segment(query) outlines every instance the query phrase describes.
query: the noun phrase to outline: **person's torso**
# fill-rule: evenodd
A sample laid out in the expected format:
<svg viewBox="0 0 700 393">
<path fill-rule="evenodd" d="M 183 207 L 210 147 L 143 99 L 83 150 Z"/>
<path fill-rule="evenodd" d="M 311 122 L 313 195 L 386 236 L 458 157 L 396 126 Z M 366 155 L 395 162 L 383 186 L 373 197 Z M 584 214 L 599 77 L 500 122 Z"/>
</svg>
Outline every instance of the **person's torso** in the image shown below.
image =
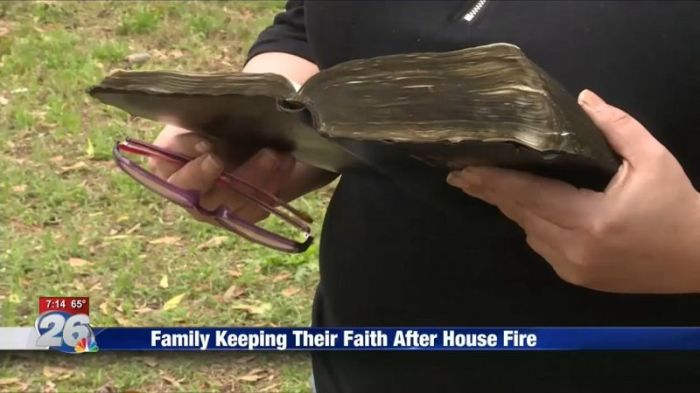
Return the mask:
<svg viewBox="0 0 700 393">
<path fill-rule="evenodd" d="M 329 207 L 323 229 L 321 251 L 321 282 L 315 306 L 316 325 L 434 325 L 535 325 L 700 325 L 700 296 L 615 295 L 593 291 L 567 284 L 556 276 L 549 265 L 527 247 L 522 231 L 493 208 L 465 195 L 462 203 L 449 209 L 434 209 L 441 201 L 430 204 L 411 197 L 383 177 L 369 172 L 344 174 Z M 346 60 L 406 52 L 452 50 L 496 42 L 509 42 L 519 46 L 524 53 L 575 94 L 584 88 L 591 88 L 609 102 L 631 113 L 674 153 L 698 187 L 700 183 L 700 133 L 695 131 L 699 123 L 700 57 L 700 6 L 687 2 L 664 2 L 546 1 L 542 2 L 488 1 L 471 23 L 462 19 L 476 1 L 452 2 L 305 2 L 307 36 L 318 65 L 323 69 Z M 371 357 L 353 364 L 348 355 L 346 369 L 370 367 Z"/>
</svg>

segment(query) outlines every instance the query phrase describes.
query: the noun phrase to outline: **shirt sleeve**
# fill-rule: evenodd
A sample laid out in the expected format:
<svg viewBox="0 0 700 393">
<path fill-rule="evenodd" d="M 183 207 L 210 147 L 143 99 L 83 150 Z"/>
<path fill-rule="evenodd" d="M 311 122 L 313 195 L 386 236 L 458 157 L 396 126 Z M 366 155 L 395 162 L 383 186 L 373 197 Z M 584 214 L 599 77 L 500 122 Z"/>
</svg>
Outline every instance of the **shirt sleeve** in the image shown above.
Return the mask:
<svg viewBox="0 0 700 393">
<path fill-rule="evenodd" d="M 284 11 L 276 15 L 272 24 L 262 31 L 248 52 L 248 56 L 246 62 L 256 55 L 267 52 L 283 52 L 295 55 L 315 63 L 309 44 L 307 40 L 304 13 L 304 4 L 303 0 L 288 0 Z"/>
</svg>

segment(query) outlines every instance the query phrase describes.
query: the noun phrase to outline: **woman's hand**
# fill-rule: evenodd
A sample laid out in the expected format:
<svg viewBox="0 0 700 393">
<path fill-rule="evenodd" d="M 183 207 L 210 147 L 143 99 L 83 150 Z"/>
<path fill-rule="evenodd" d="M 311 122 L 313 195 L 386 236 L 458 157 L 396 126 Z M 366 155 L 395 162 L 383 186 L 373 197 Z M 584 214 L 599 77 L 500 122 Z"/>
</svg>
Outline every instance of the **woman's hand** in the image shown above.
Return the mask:
<svg viewBox="0 0 700 393">
<path fill-rule="evenodd" d="M 602 291 L 632 293 L 700 293 L 700 197 L 674 156 L 638 122 L 623 111 L 607 104 L 592 92 L 584 90 L 579 97 L 579 103 L 606 136 L 611 145 L 623 158 L 623 163 L 605 191 L 601 193 L 577 188 L 562 182 L 511 170 L 481 167 L 473 167 L 450 173 L 448 183 L 495 206 L 525 230 L 528 244 L 551 265 L 559 276 L 570 283 Z"/>
<path fill-rule="evenodd" d="M 195 158 L 184 166 L 180 167 L 162 160 L 150 159 L 149 166 L 154 173 L 180 188 L 199 191 L 201 205 L 208 209 L 214 209 L 222 205 L 226 206 L 239 217 L 250 222 L 257 222 L 267 217 L 268 213 L 246 198 L 226 187 L 219 186 L 215 183 L 224 170 L 222 161 L 211 153 L 211 146 L 202 138 L 184 129 L 172 126 L 166 126 L 153 143 L 157 146 Z M 271 194 L 276 195 L 288 181 L 295 166 L 295 159 L 289 154 L 283 154 L 270 149 L 263 149 L 236 169 L 227 168 L 230 173 Z M 191 210 L 190 214 L 198 220 L 216 223 Z"/>
</svg>

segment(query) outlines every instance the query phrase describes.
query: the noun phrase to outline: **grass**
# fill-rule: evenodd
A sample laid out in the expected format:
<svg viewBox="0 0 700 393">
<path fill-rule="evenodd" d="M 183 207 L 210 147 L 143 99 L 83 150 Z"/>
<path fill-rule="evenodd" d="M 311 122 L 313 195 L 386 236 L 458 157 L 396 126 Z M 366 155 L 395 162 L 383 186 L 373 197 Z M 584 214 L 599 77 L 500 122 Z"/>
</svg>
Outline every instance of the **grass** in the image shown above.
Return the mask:
<svg viewBox="0 0 700 393">
<path fill-rule="evenodd" d="M 113 69 L 130 67 L 123 58 L 131 53 L 148 52 L 152 58 L 138 68 L 216 71 L 239 69 L 249 45 L 282 6 L 279 2 L 194 3 L 176 2 L 57 2 L 0 3 L 0 246 L 0 326 L 32 326 L 37 313 L 38 295 L 89 295 L 91 299 L 91 321 L 94 326 L 188 326 L 205 325 L 234 326 L 304 326 L 309 324 L 311 298 L 318 278 L 317 245 L 303 255 L 284 255 L 243 241 L 204 224 L 193 221 L 185 213 L 143 189 L 114 167 L 110 152 L 115 140 L 129 135 L 150 141 L 162 126 L 96 103 L 84 91 Z M 309 363 L 306 354 L 104 354 L 72 357 L 54 353 L 0 354 L 0 391 L 137 391 L 308 392 Z M 298 207 L 314 215 L 318 232 L 330 188 L 295 202 Z M 182 300 L 174 309 L 164 310 L 162 304 L 182 294 Z"/>
</svg>

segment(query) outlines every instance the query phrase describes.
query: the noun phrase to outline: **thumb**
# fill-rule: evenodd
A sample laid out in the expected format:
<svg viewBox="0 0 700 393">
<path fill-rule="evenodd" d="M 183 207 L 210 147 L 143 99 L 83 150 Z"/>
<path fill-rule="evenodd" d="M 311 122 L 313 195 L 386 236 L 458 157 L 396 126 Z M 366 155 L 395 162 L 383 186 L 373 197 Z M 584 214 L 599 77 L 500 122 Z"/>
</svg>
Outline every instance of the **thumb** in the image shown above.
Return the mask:
<svg viewBox="0 0 700 393">
<path fill-rule="evenodd" d="M 172 184 L 186 190 L 198 191 L 202 193 L 207 191 L 215 185 L 217 180 L 223 172 L 224 166 L 221 160 L 212 154 L 205 154 L 189 162 L 171 175 L 167 180 Z"/>
<path fill-rule="evenodd" d="M 646 157 L 655 152 L 660 148 L 665 149 L 642 124 L 621 109 L 608 104 L 601 98 L 591 91 L 586 89 L 581 92 L 578 97 L 578 102 L 591 119 L 602 132 L 614 150 L 632 164 L 644 163 Z"/>
</svg>

